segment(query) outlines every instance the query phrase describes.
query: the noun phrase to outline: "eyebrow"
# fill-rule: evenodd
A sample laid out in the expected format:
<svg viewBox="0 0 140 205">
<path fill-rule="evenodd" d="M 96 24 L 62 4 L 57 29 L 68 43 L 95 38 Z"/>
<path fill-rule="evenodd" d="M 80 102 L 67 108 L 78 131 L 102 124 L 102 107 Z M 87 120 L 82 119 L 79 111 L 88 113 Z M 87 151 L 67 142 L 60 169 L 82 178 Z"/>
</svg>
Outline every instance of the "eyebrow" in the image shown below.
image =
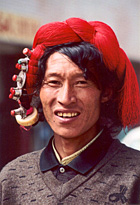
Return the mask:
<svg viewBox="0 0 140 205">
<path fill-rule="evenodd" d="M 49 77 L 58 77 L 62 79 L 63 79 L 63 76 L 59 73 L 48 73 L 50 74 L 46 74 L 48 75 L 43 78 L 45 79 Z M 84 77 L 83 73 L 75 73 L 72 77 L 74 78 L 83 77 Z"/>
</svg>

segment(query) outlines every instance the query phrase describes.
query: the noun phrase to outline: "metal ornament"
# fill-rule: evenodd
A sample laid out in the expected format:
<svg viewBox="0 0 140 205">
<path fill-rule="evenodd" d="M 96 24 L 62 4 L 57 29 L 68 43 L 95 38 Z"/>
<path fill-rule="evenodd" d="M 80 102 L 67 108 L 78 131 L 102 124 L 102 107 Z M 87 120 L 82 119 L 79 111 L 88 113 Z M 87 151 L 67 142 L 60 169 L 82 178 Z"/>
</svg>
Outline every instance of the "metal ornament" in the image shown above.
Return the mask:
<svg viewBox="0 0 140 205">
<path fill-rule="evenodd" d="M 19 108 L 12 110 L 11 111 L 11 115 L 15 117 L 18 123 L 22 126 L 30 126 L 38 121 L 38 113 L 36 109 L 37 108 L 30 107 L 28 110 L 23 107 L 21 102 L 20 99 L 23 94 L 23 90 L 25 86 L 26 80 L 26 74 L 28 71 L 28 66 L 29 58 L 31 54 L 31 52 L 29 49 L 25 48 L 23 51 L 23 55 L 24 54 L 27 56 L 24 58 L 19 59 L 17 65 L 16 63 L 16 68 L 20 70 L 19 74 L 12 77 L 12 80 L 16 82 L 17 84 L 17 86 L 15 87 L 11 87 L 10 90 L 11 94 L 10 92 L 9 98 L 14 100 L 18 102 Z"/>
<path fill-rule="evenodd" d="M 23 58 L 22 58 L 18 60 L 18 64 L 17 66 L 19 70 L 20 68 L 20 71 L 18 75 L 14 75 L 12 78 L 13 81 L 17 82 L 17 87 L 13 87 L 10 89 L 11 95 L 10 93 L 9 98 L 14 100 L 18 102 L 19 108 L 11 111 L 11 115 L 13 116 L 17 115 L 21 115 L 22 118 L 25 118 L 26 116 L 26 110 L 22 105 L 20 99 L 21 95 L 22 97 L 23 90 L 22 90 L 25 84 L 26 80 L 26 74 L 28 71 L 28 64 L 29 58 L 27 57 Z"/>
</svg>

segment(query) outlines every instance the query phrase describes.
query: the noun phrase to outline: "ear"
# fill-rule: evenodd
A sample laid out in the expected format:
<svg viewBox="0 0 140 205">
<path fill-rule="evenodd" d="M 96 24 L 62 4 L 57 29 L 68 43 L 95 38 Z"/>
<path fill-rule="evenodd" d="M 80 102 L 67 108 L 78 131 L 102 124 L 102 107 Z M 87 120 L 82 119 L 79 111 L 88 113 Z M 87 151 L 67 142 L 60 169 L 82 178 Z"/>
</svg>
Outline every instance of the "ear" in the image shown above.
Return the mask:
<svg viewBox="0 0 140 205">
<path fill-rule="evenodd" d="M 101 103 L 104 103 L 110 100 L 112 96 L 113 92 L 112 88 L 107 88 L 101 95 Z"/>
</svg>

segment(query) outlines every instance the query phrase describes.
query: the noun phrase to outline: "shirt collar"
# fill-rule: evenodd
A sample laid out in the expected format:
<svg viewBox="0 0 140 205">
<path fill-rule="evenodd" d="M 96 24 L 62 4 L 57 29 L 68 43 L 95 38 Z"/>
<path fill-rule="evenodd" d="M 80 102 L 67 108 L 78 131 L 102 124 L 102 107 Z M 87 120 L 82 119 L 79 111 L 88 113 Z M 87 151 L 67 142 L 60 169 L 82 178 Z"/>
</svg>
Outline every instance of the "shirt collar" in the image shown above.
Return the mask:
<svg viewBox="0 0 140 205">
<path fill-rule="evenodd" d="M 88 148 L 84 150 L 81 154 L 71 161 L 67 166 L 82 174 L 84 174 L 91 170 L 105 155 L 109 147 L 112 142 L 112 139 L 108 133 L 104 130 L 101 134 L 96 140 L 95 142 L 88 146 Z M 51 138 L 48 144 L 44 150 L 43 151 L 40 158 L 40 168 L 42 172 L 44 172 L 50 170 L 55 167 L 60 165 L 56 157 L 52 147 L 52 139 L 54 138 Z"/>
<path fill-rule="evenodd" d="M 55 148 L 54 143 L 54 139 L 52 140 L 52 144 L 53 150 L 57 159 L 58 160 L 60 164 L 65 165 L 67 165 L 78 156 L 92 144 L 101 134 L 103 130 L 101 130 L 92 140 L 79 150 L 69 156 L 65 157 L 66 158 L 61 159 L 56 149 Z"/>
</svg>

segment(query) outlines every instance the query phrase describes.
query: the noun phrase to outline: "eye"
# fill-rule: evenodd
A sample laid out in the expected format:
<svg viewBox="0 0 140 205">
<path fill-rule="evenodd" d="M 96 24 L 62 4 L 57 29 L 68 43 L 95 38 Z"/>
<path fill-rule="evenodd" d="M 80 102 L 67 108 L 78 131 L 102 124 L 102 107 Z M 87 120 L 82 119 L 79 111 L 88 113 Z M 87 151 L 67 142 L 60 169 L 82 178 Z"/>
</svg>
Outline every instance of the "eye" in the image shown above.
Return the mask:
<svg viewBox="0 0 140 205">
<path fill-rule="evenodd" d="M 81 80 L 76 82 L 76 86 L 82 87 L 86 87 L 88 84 L 88 82 L 84 80 Z"/>
<path fill-rule="evenodd" d="M 47 81 L 43 81 L 42 85 L 44 86 L 48 86 L 47 85 L 51 87 L 57 87 L 61 86 L 61 82 L 56 80 L 49 80 Z"/>
<path fill-rule="evenodd" d="M 85 80 L 82 81 L 78 81 L 77 84 L 87 84 L 87 81 L 83 81 Z"/>
</svg>

